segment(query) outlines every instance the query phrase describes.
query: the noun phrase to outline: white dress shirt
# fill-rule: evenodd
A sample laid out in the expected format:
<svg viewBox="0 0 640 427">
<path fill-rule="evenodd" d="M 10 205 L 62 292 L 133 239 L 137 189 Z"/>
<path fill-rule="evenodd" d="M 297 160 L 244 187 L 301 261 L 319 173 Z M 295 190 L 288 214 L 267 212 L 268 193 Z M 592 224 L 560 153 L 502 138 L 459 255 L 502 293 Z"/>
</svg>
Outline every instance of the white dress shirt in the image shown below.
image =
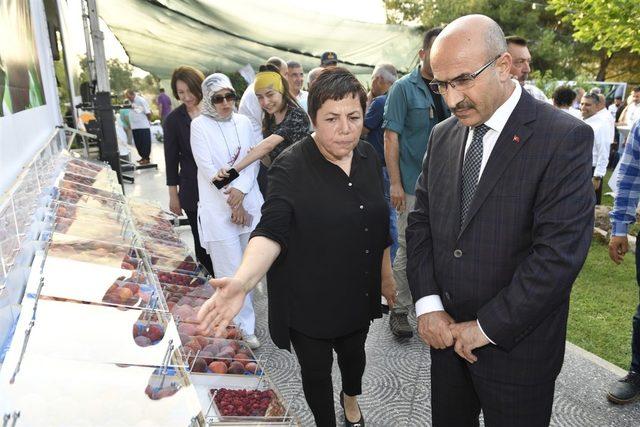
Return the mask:
<svg viewBox="0 0 640 427">
<path fill-rule="evenodd" d="M 244 92 L 239 105 L 238 113 L 248 117 L 252 126 L 254 137 L 253 145 L 257 144 L 262 141 L 263 137 L 262 132 L 262 125 L 263 111 L 255 94 L 254 83 L 251 83 Z"/>
<path fill-rule="evenodd" d="M 640 120 L 640 103 L 638 104 L 632 102 L 632 103 L 627 106 L 626 117 L 627 126 L 632 127 L 633 127 L 636 121 Z"/>
<path fill-rule="evenodd" d="M 592 165 L 595 169 L 593 173 L 593 177 L 604 177 L 609 158 L 610 146 L 613 141 L 613 137 L 609 129 L 609 122 L 601 115 L 597 113 L 583 121 L 592 127 L 594 134 L 594 141 L 592 155 Z M 606 114 L 610 117 L 608 113 Z"/>
<path fill-rule="evenodd" d="M 308 113 L 308 92 L 304 90 L 300 90 L 300 91 L 296 97 L 296 100 L 300 106 L 304 109 L 304 111 Z"/>
<path fill-rule="evenodd" d="M 483 138 L 483 155 L 479 175 L 478 183 L 479 183 L 486 165 L 501 133 L 520 99 L 522 92 L 522 87 L 516 82 L 515 88 L 510 96 L 494 113 L 484 124 L 490 128 Z M 416 301 L 415 307 L 417 316 L 435 311 L 444 311 L 442 300 L 438 294 L 423 297 Z M 465 148 L 465 155 L 470 146 L 473 136 L 473 129 L 470 129 L 467 138 Z M 485 334 L 485 336 L 492 344 L 494 342 Z M 478 325 L 483 333 L 480 323 L 478 321 Z"/>
</svg>

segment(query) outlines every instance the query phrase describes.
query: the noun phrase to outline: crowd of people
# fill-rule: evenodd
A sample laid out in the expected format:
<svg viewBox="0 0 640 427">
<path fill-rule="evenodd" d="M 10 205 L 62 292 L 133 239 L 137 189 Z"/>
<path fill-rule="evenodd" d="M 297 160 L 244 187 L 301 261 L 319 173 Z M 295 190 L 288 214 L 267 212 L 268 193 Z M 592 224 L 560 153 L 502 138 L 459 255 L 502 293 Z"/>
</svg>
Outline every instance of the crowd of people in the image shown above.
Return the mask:
<svg viewBox="0 0 640 427">
<path fill-rule="evenodd" d="M 342 379 L 340 398 L 346 426 L 365 426 L 358 403 L 366 361 L 365 343 L 371 320 L 382 316 L 381 300 L 390 306 L 389 328 L 398 339 L 414 336 L 408 315 L 415 309 L 418 336 L 430 346 L 432 417 L 434 426 L 474 426 L 482 409 L 486 426 L 540 426 L 549 424 L 556 378 L 563 363 L 570 290 L 587 256 L 593 228 L 594 204 L 599 203 L 612 144 L 625 145 L 620 171 L 622 185 L 611 220 L 620 231 L 612 241 L 611 257 L 619 263 L 626 252 L 626 227 L 633 221 L 640 190 L 640 88 L 635 88 L 626 108 L 619 98 L 608 107 L 598 90 L 578 95 L 578 88 L 558 87 L 550 100 L 528 80 L 532 59 L 525 38 L 505 37 L 499 25 L 484 15 L 468 15 L 425 33 L 418 53 L 419 65 L 401 78 L 393 64 L 381 63 L 374 68 L 368 94 L 356 77 L 340 65 L 335 52 L 324 52 L 319 67 L 310 71 L 305 91 L 303 67 L 298 62 L 269 57 L 240 99 L 228 76 L 217 72 L 206 77 L 193 67 L 181 66 L 172 74 L 171 89 L 181 105 L 163 117 L 165 154 L 171 211 L 189 217 L 198 259 L 216 277 L 210 282 L 217 290 L 198 313 L 202 331 L 221 333 L 231 321 L 239 326 L 251 348 L 262 345 L 256 336 L 251 291 L 266 276 L 271 340 L 281 349 L 294 349 L 300 364 L 304 394 L 318 426 L 336 426 L 331 369 L 335 350 Z M 612 388 L 609 399 L 622 404 L 640 396 L 640 310 L 634 318 L 634 359 L 629 375 Z M 616 122 L 632 125 L 628 141 L 616 140 Z M 144 161 L 146 135 L 138 131 L 133 134 Z M 133 93 L 131 105 L 142 104 Z"/>
</svg>

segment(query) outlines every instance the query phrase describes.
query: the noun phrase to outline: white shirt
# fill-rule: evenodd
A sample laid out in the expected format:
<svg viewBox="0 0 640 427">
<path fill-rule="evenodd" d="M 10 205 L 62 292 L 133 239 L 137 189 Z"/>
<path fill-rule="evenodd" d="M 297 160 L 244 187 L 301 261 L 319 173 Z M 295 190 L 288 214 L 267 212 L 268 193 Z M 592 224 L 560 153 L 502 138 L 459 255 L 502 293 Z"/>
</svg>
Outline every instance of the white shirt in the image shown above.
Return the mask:
<svg viewBox="0 0 640 427">
<path fill-rule="evenodd" d="M 615 118 L 611 116 L 607 109 L 602 109 L 596 114 L 606 125 L 606 129 L 608 133 L 607 138 L 610 142 L 610 144 L 614 142 L 615 138 Z"/>
<path fill-rule="evenodd" d="M 594 141 L 592 155 L 592 165 L 595 169 L 593 175 L 595 177 L 602 177 L 605 175 L 609 157 L 610 145 L 614 138 L 609 139 L 610 135 L 608 128 L 608 122 L 602 119 L 603 117 L 597 113 L 583 121 L 592 127 L 594 134 Z M 610 117 L 608 113 L 606 114 Z"/>
<path fill-rule="evenodd" d="M 129 114 L 129 120 L 131 129 L 145 129 L 150 128 L 150 123 L 146 114 L 150 114 L 151 112 L 149 105 L 145 98 L 137 94 L 131 104 L 131 110 Z"/>
<path fill-rule="evenodd" d="M 515 89 L 508 99 L 504 102 L 484 124 L 490 128 L 483 138 L 483 154 L 478 182 L 481 177 L 492 151 L 495 146 L 500 135 L 512 113 L 520 99 L 522 92 L 521 86 L 515 81 Z M 424 296 L 418 300 L 415 305 L 417 317 L 424 314 L 436 311 L 445 311 L 439 294 Z M 473 129 L 471 129 L 468 134 L 465 147 L 465 155 L 470 146 L 473 136 Z M 484 332 L 478 321 L 478 325 L 485 336 L 490 342 L 495 344 Z"/>
<path fill-rule="evenodd" d="M 567 107 L 569 108 L 560 108 L 560 110 L 561 110 L 581 120 L 582 120 L 582 114 L 580 110 L 572 107 Z"/>
<path fill-rule="evenodd" d="M 524 88 L 526 91 L 536 99 L 545 102 L 549 102 L 549 100 L 542 90 L 538 88 L 534 85 L 529 83 L 525 83 Z"/>
<path fill-rule="evenodd" d="M 616 113 L 617 115 L 618 108 L 619 107 L 615 105 L 615 102 L 608 107 L 608 110 L 612 117 L 615 119 Z"/>
<path fill-rule="evenodd" d="M 640 119 L 640 104 L 639 104 L 632 103 L 627 106 L 626 116 L 627 126 L 632 127 L 633 127 L 634 123 Z"/>
<path fill-rule="evenodd" d="M 299 94 L 296 96 L 296 100 L 300 106 L 304 109 L 304 111 L 308 113 L 308 92 L 304 90 L 300 90 Z"/>
<path fill-rule="evenodd" d="M 255 88 L 254 83 L 251 83 L 244 92 L 240 102 L 238 112 L 248 118 L 251 123 L 254 135 L 254 139 L 253 146 L 263 140 L 262 129 L 263 111 L 255 93 Z"/>
<path fill-rule="evenodd" d="M 219 122 L 202 114 L 191 122 L 191 149 L 198 168 L 197 175 L 199 195 L 198 212 L 200 238 L 204 248 L 204 243 L 225 240 L 253 230 L 260 220 L 260 211 L 263 201 L 257 182 L 259 162 L 255 162 L 240 172 L 239 176 L 229 186 L 241 191 L 245 194 L 243 205 L 247 212 L 254 217 L 250 226 L 242 226 L 231 223 L 231 209 L 227 203 L 227 196 L 222 189 L 218 189 L 210 182 L 220 168 L 232 166 L 235 153 L 239 153 L 235 162 L 246 156 L 253 144 L 253 131 L 249 119 L 234 112 L 232 120 Z"/>
</svg>

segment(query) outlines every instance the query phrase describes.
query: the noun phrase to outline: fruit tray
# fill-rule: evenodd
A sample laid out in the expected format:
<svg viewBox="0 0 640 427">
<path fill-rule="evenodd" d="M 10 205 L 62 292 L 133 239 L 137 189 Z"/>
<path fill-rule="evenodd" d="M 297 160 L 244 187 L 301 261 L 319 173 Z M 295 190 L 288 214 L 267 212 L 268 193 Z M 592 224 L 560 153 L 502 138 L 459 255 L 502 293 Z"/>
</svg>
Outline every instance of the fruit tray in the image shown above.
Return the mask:
<svg viewBox="0 0 640 427">
<path fill-rule="evenodd" d="M 123 203 L 119 201 L 109 198 L 105 198 L 95 195 L 87 194 L 64 188 L 58 188 L 57 200 L 62 202 L 78 206 L 94 209 L 98 209 L 107 210 L 113 212 L 117 212 L 123 208 Z"/>
<path fill-rule="evenodd" d="M 152 226 L 138 226 L 138 230 L 142 236 L 146 239 L 156 240 L 163 242 L 174 242 L 183 245 L 183 242 L 173 229 L 173 228 L 169 231 L 165 230 Z"/>
<path fill-rule="evenodd" d="M 112 191 L 107 191 L 81 184 L 75 182 L 62 179 L 58 183 L 59 188 L 62 189 L 72 190 L 79 193 L 92 195 L 104 198 L 116 200 L 120 202 L 124 202 L 124 198 L 120 192 L 115 189 Z"/>
<path fill-rule="evenodd" d="M 175 215 L 164 210 L 160 204 L 149 200 L 134 198 L 128 198 L 128 202 L 132 215 L 137 219 L 143 221 L 149 218 L 165 221 L 172 221 L 175 219 Z"/>
<path fill-rule="evenodd" d="M 203 333 L 198 330 L 198 324 L 185 322 L 179 322 L 177 327 L 179 335 L 180 341 L 183 343 L 189 342 L 192 337 L 214 338 L 214 333 L 208 334 Z M 222 338 L 236 340 L 242 340 L 242 332 L 237 326 L 233 325 L 228 325 L 226 329 L 225 334 Z"/>
<path fill-rule="evenodd" d="M 146 280 L 148 276 L 143 269 L 133 271 L 124 269 L 52 256 L 48 256 L 44 262 L 43 271 L 44 282 L 40 295 L 62 299 L 101 304 L 109 304 L 126 307 L 151 308 L 166 310 L 156 286 Z M 27 294 L 37 294 L 37 286 L 35 289 L 27 288 Z"/>
<path fill-rule="evenodd" d="M 173 244 L 169 244 L 161 242 L 156 241 L 146 240 L 142 244 L 147 251 L 151 255 L 163 257 L 172 259 L 183 260 L 189 256 L 189 250 L 184 246 L 177 246 Z"/>
<path fill-rule="evenodd" d="M 181 273 L 159 269 L 154 267 L 152 271 L 156 274 L 158 281 L 161 285 L 177 285 L 183 287 L 193 287 L 208 286 L 208 278 L 201 275 L 190 273 Z"/>
<path fill-rule="evenodd" d="M 189 337 L 187 342 L 182 345 L 181 350 L 188 363 L 191 372 L 226 375 L 262 375 L 264 369 L 251 350 L 245 343 L 241 341 L 218 338 L 209 338 L 197 336 L 195 337 Z"/>
<path fill-rule="evenodd" d="M 181 299 L 184 297 L 190 298 L 207 299 L 211 297 L 216 290 L 205 281 L 205 284 L 198 286 L 185 286 L 166 284 L 161 284 L 161 289 L 170 310 L 172 306 L 169 301 L 173 301 L 174 303 L 179 305 L 184 303 Z M 176 297 L 179 300 L 175 301 Z"/>
<path fill-rule="evenodd" d="M 133 216 L 134 222 L 139 229 L 145 230 L 151 230 L 158 231 L 164 233 L 174 233 L 174 226 L 172 222 L 167 220 L 151 216 L 143 218 Z"/>
<path fill-rule="evenodd" d="M 129 222 L 125 225 L 92 221 L 84 219 L 72 219 L 60 217 L 55 219 L 54 223 L 50 227 L 56 233 L 92 240 L 98 240 L 123 245 L 132 245 L 136 236 Z"/>
<path fill-rule="evenodd" d="M 173 351 L 170 355 L 169 364 L 173 366 L 187 366 L 179 348 L 179 337 L 175 323 L 169 314 L 163 312 L 55 300 L 42 296 L 38 301 L 36 319 L 30 334 L 26 354 L 39 354 L 58 359 L 67 359 L 91 361 L 95 362 L 153 366 L 161 366 L 167 359 L 170 341 L 173 345 Z M 16 334 L 12 345 L 21 345 L 25 334 Z M 23 322 L 29 323 L 31 316 L 20 316 L 19 325 Z M 34 299 L 29 297 L 27 307 L 32 309 Z M 139 328 L 134 334 L 133 328 Z"/>
<path fill-rule="evenodd" d="M 91 170 L 95 172 L 99 172 L 104 170 L 108 170 L 108 165 L 101 163 L 100 164 L 80 159 L 75 158 L 69 160 L 68 165 L 73 165 L 82 167 Z"/>
<path fill-rule="evenodd" d="M 71 238 L 63 234 L 57 233 L 52 233 L 48 250 L 48 255 L 60 258 L 65 258 L 92 263 L 133 270 L 137 268 L 140 263 L 137 261 L 141 259 L 141 252 L 134 247 L 78 238 Z M 131 261 L 135 259 L 135 264 Z"/>
<path fill-rule="evenodd" d="M 73 173 L 68 171 L 63 174 L 62 179 L 65 181 L 72 182 L 83 185 L 87 186 L 108 192 L 122 193 L 120 189 L 119 189 L 117 181 L 113 181 L 109 179 L 101 178 L 103 179 L 96 179 L 96 177 L 91 177 Z"/>
<path fill-rule="evenodd" d="M 181 260 L 179 259 L 173 259 L 152 255 L 154 256 L 150 256 L 150 261 L 152 266 L 159 269 L 173 271 L 179 273 L 192 275 L 193 274 L 197 275 L 204 271 L 204 269 L 201 265 L 196 263 L 190 255 Z"/>
<path fill-rule="evenodd" d="M 125 215 L 123 210 L 112 212 L 101 209 L 95 209 L 57 201 L 50 206 L 55 217 L 61 217 L 71 219 L 78 219 L 93 222 L 120 225 L 129 222 Z"/>
</svg>

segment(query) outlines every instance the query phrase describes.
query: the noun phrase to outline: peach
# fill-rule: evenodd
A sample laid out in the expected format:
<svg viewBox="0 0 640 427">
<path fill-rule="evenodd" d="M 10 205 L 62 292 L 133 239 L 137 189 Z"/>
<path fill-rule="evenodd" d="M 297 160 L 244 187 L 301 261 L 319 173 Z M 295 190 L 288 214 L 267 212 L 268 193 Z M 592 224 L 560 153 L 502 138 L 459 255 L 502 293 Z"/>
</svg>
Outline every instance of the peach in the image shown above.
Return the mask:
<svg viewBox="0 0 640 427">
<path fill-rule="evenodd" d="M 143 335 L 147 337 L 153 342 L 155 342 L 162 339 L 164 335 L 164 331 L 162 327 L 156 324 L 150 324 L 150 325 L 143 329 L 142 334 Z"/>
<path fill-rule="evenodd" d="M 244 353 L 237 353 L 234 358 L 234 361 L 238 361 L 242 363 L 246 363 L 246 361 L 251 360 L 251 357 L 248 355 Z"/>
<path fill-rule="evenodd" d="M 201 358 L 192 359 L 190 363 L 191 367 L 191 372 L 197 372 L 202 373 L 206 372 L 207 368 L 207 365 L 204 359 Z M 226 366 L 225 369 L 226 371 Z"/>
<path fill-rule="evenodd" d="M 251 373 L 254 374 L 258 374 L 258 365 L 254 362 L 249 362 L 244 365 L 246 371 Z"/>
<path fill-rule="evenodd" d="M 192 336 L 196 335 L 196 333 L 197 325 L 193 324 L 185 323 L 181 323 L 178 327 L 179 334 L 180 333 L 188 336 Z"/>
<path fill-rule="evenodd" d="M 138 336 L 134 339 L 136 343 L 136 344 L 141 347 L 145 347 L 151 345 L 152 343 L 150 339 L 148 337 L 144 336 Z"/>
<path fill-rule="evenodd" d="M 125 287 L 123 287 L 118 290 L 118 294 L 120 298 L 122 301 L 126 301 L 127 300 L 133 296 L 133 292 L 129 289 Z"/>
<path fill-rule="evenodd" d="M 128 283 L 123 286 L 123 288 L 129 289 L 132 293 L 134 295 L 138 293 L 140 289 L 140 287 L 138 284 L 134 283 Z"/>
<path fill-rule="evenodd" d="M 244 374 L 245 370 L 244 365 L 240 362 L 233 361 L 235 362 L 231 362 L 230 367 L 229 365 L 228 372 L 231 374 Z"/>
<path fill-rule="evenodd" d="M 217 342 L 215 340 L 211 341 L 206 338 L 202 336 L 197 336 L 195 337 L 203 348 L 207 346 L 209 343 L 210 342 L 214 344 Z"/>
<path fill-rule="evenodd" d="M 223 362 L 218 361 L 214 361 L 208 365 L 209 369 L 214 373 L 221 374 L 226 374 L 228 369 L 227 368 L 226 364 Z"/>
</svg>

